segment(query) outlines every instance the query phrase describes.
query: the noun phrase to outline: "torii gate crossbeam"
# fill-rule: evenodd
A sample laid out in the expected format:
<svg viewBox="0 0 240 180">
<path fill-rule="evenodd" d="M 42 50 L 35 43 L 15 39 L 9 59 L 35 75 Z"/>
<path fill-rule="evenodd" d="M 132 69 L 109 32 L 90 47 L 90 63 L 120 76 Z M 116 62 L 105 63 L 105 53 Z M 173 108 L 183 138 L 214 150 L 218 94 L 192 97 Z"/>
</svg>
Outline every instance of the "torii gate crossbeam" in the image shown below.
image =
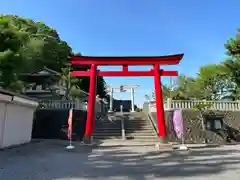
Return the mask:
<svg viewBox="0 0 240 180">
<path fill-rule="evenodd" d="M 72 74 L 74 76 L 90 76 L 89 98 L 88 103 L 88 110 L 86 126 L 85 136 L 91 136 L 93 132 L 94 124 L 94 118 L 96 99 L 96 82 L 97 76 L 154 76 L 154 82 L 156 98 L 156 107 L 158 126 L 158 136 L 165 138 L 166 134 L 166 130 L 164 117 L 164 113 L 163 98 L 161 84 L 161 76 L 177 76 L 179 72 L 175 71 L 167 71 L 160 69 L 160 65 L 178 65 L 183 57 L 183 54 L 175 54 L 177 55 L 163 56 L 137 57 L 104 57 L 82 56 L 73 56 L 70 58 L 71 64 L 75 66 L 82 65 L 91 65 L 90 69 L 86 71 L 73 71 Z M 131 65 L 139 66 L 146 65 L 152 65 L 153 69 L 149 71 L 129 71 L 127 67 Z M 122 71 L 101 71 L 96 68 L 99 66 L 122 66 Z"/>
<path fill-rule="evenodd" d="M 154 76 L 154 71 L 152 70 L 148 71 L 97 71 L 97 76 Z M 177 76 L 178 74 L 178 72 L 176 71 L 160 70 L 159 71 L 160 76 Z M 72 74 L 72 76 L 89 76 L 91 75 L 91 71 L 73 71 Z"/>
</svg>

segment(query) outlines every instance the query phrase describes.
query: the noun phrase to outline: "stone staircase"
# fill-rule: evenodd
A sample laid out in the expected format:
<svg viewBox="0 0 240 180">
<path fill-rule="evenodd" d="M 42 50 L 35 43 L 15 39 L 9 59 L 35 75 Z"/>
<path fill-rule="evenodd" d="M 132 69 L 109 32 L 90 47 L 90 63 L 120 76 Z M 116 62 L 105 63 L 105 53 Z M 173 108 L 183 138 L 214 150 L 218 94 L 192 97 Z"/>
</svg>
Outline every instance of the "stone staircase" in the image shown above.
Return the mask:
<svg viewBox="0 0 240 180">
<path fill-rule="evenodd" d="M 126 137 L 127 140 L 134 140 L 142 142 L 153 142 L 157 141 L 157 135 L 155 130 L 153 126 L 148 118 L 144 113 L 140 112 L 135 112 L 137 113 L 123 113 L 125 114 L 117 113 L 113 113 L 109 114 L 105 119 L 99 120 L 95 122 L 95 130 L 93 135 L 94 139 L 100 139 L 98 140 L 109 139 L 120 139 L 122 138 L 121 133 L 121 121 L 124 120 L 124 124 Z"/>
<path fill-rule="evenodd" d="M 116 114 L 118 113 L 109 113 L 106 117 L 101 119 L 102 120 L 96 120 L 95 123 L 95 127 L 93 135 L 94 140 L 95 139 L 101 140 L 108 139 L 120 139 L 121 137 L 121 121 L 122 117 L 120 117 Z"/>
</svg>

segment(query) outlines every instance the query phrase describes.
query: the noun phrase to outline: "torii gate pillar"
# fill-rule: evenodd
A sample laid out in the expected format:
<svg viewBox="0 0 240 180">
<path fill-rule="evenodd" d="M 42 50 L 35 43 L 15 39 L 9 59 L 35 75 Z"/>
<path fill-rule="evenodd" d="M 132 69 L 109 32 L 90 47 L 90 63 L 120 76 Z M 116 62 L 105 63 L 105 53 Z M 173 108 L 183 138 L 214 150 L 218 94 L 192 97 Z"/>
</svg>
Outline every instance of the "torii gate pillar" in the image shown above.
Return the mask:
<svg viewBox="0 0 240 180">
<path fill-rule="evenodd" d="M 161 76 L 159 72 L 159 65 L 155 64 L 157 65 L 154 65 L 154 84 L 155 88 L 156 104 L 156 112 L 158 123 L 157 122 L 159 137 L 162 137 L 161 141 L 165 142 L 166 132 L 164 116 L 164 107 L 162 91 L 161 84 Z"/>
<path fill-rule="evenodd" d="M 89 90 L 88 107 L 88 111 L 92 113 L 87 113 L 87 117 L 88 121 L 86 121 L 86 125 L 87 135 L 90 134 L 90 136 L 93 132 L 94 122 L 95 116 L 96 98 L 96 92 L 97 74 L 97 66 L 94 64 L 92 64 L 90 70 L 90 83 Z"/>
</svg>

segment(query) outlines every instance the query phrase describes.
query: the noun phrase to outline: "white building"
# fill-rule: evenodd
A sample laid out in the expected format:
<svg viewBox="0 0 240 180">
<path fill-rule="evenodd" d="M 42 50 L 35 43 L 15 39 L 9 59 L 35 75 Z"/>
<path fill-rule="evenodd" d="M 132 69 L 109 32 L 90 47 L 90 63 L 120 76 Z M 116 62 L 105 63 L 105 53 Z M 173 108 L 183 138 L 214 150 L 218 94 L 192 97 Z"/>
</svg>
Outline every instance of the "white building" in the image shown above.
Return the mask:
<svg viewBox="0 0 240 180">
<path fill-rule="evenodd" d="M 37 101 L 24 96 L 21 96 L 11 92 L 7 91 L 4 90 L 0 88 L 0 148 L 5 148 L 11 146 L 18 145 L 30 142 L 31 138 L 33 119 L 34 112 L 38 105 Z"/>
</svg>

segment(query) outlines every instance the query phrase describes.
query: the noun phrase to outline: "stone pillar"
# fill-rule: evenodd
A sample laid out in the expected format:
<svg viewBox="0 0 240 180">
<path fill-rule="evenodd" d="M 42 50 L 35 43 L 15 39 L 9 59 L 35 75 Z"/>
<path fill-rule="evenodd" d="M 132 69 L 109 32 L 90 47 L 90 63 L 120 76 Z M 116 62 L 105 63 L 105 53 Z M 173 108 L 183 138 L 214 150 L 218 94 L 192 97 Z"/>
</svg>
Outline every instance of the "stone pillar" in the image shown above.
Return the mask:
<svg viewBox="0 0 240 180">
<path fill-rule="evenodd" d="M 113 112 L 113 88 L 111 88 L 110 93 L 110 99 L 109 112 Z"/>
<path fill-rule="evenodd" d="M 134 112 L 135 112 L 134 107 L 134 88 L 131 88 L 131 111 Z"/>
<path fill-rule="evenodd" d="M 169 111 L 172 107 L 172 98 L 167 98 L 167 107 L 166 107 Z"/>
<path fill-rule="evenodd" d="M 83 143 L 87 145 L 89 145 L 93 143 L 93 137 L 91 136 L 84 136 L 83 139 Z"/>
</svg>

